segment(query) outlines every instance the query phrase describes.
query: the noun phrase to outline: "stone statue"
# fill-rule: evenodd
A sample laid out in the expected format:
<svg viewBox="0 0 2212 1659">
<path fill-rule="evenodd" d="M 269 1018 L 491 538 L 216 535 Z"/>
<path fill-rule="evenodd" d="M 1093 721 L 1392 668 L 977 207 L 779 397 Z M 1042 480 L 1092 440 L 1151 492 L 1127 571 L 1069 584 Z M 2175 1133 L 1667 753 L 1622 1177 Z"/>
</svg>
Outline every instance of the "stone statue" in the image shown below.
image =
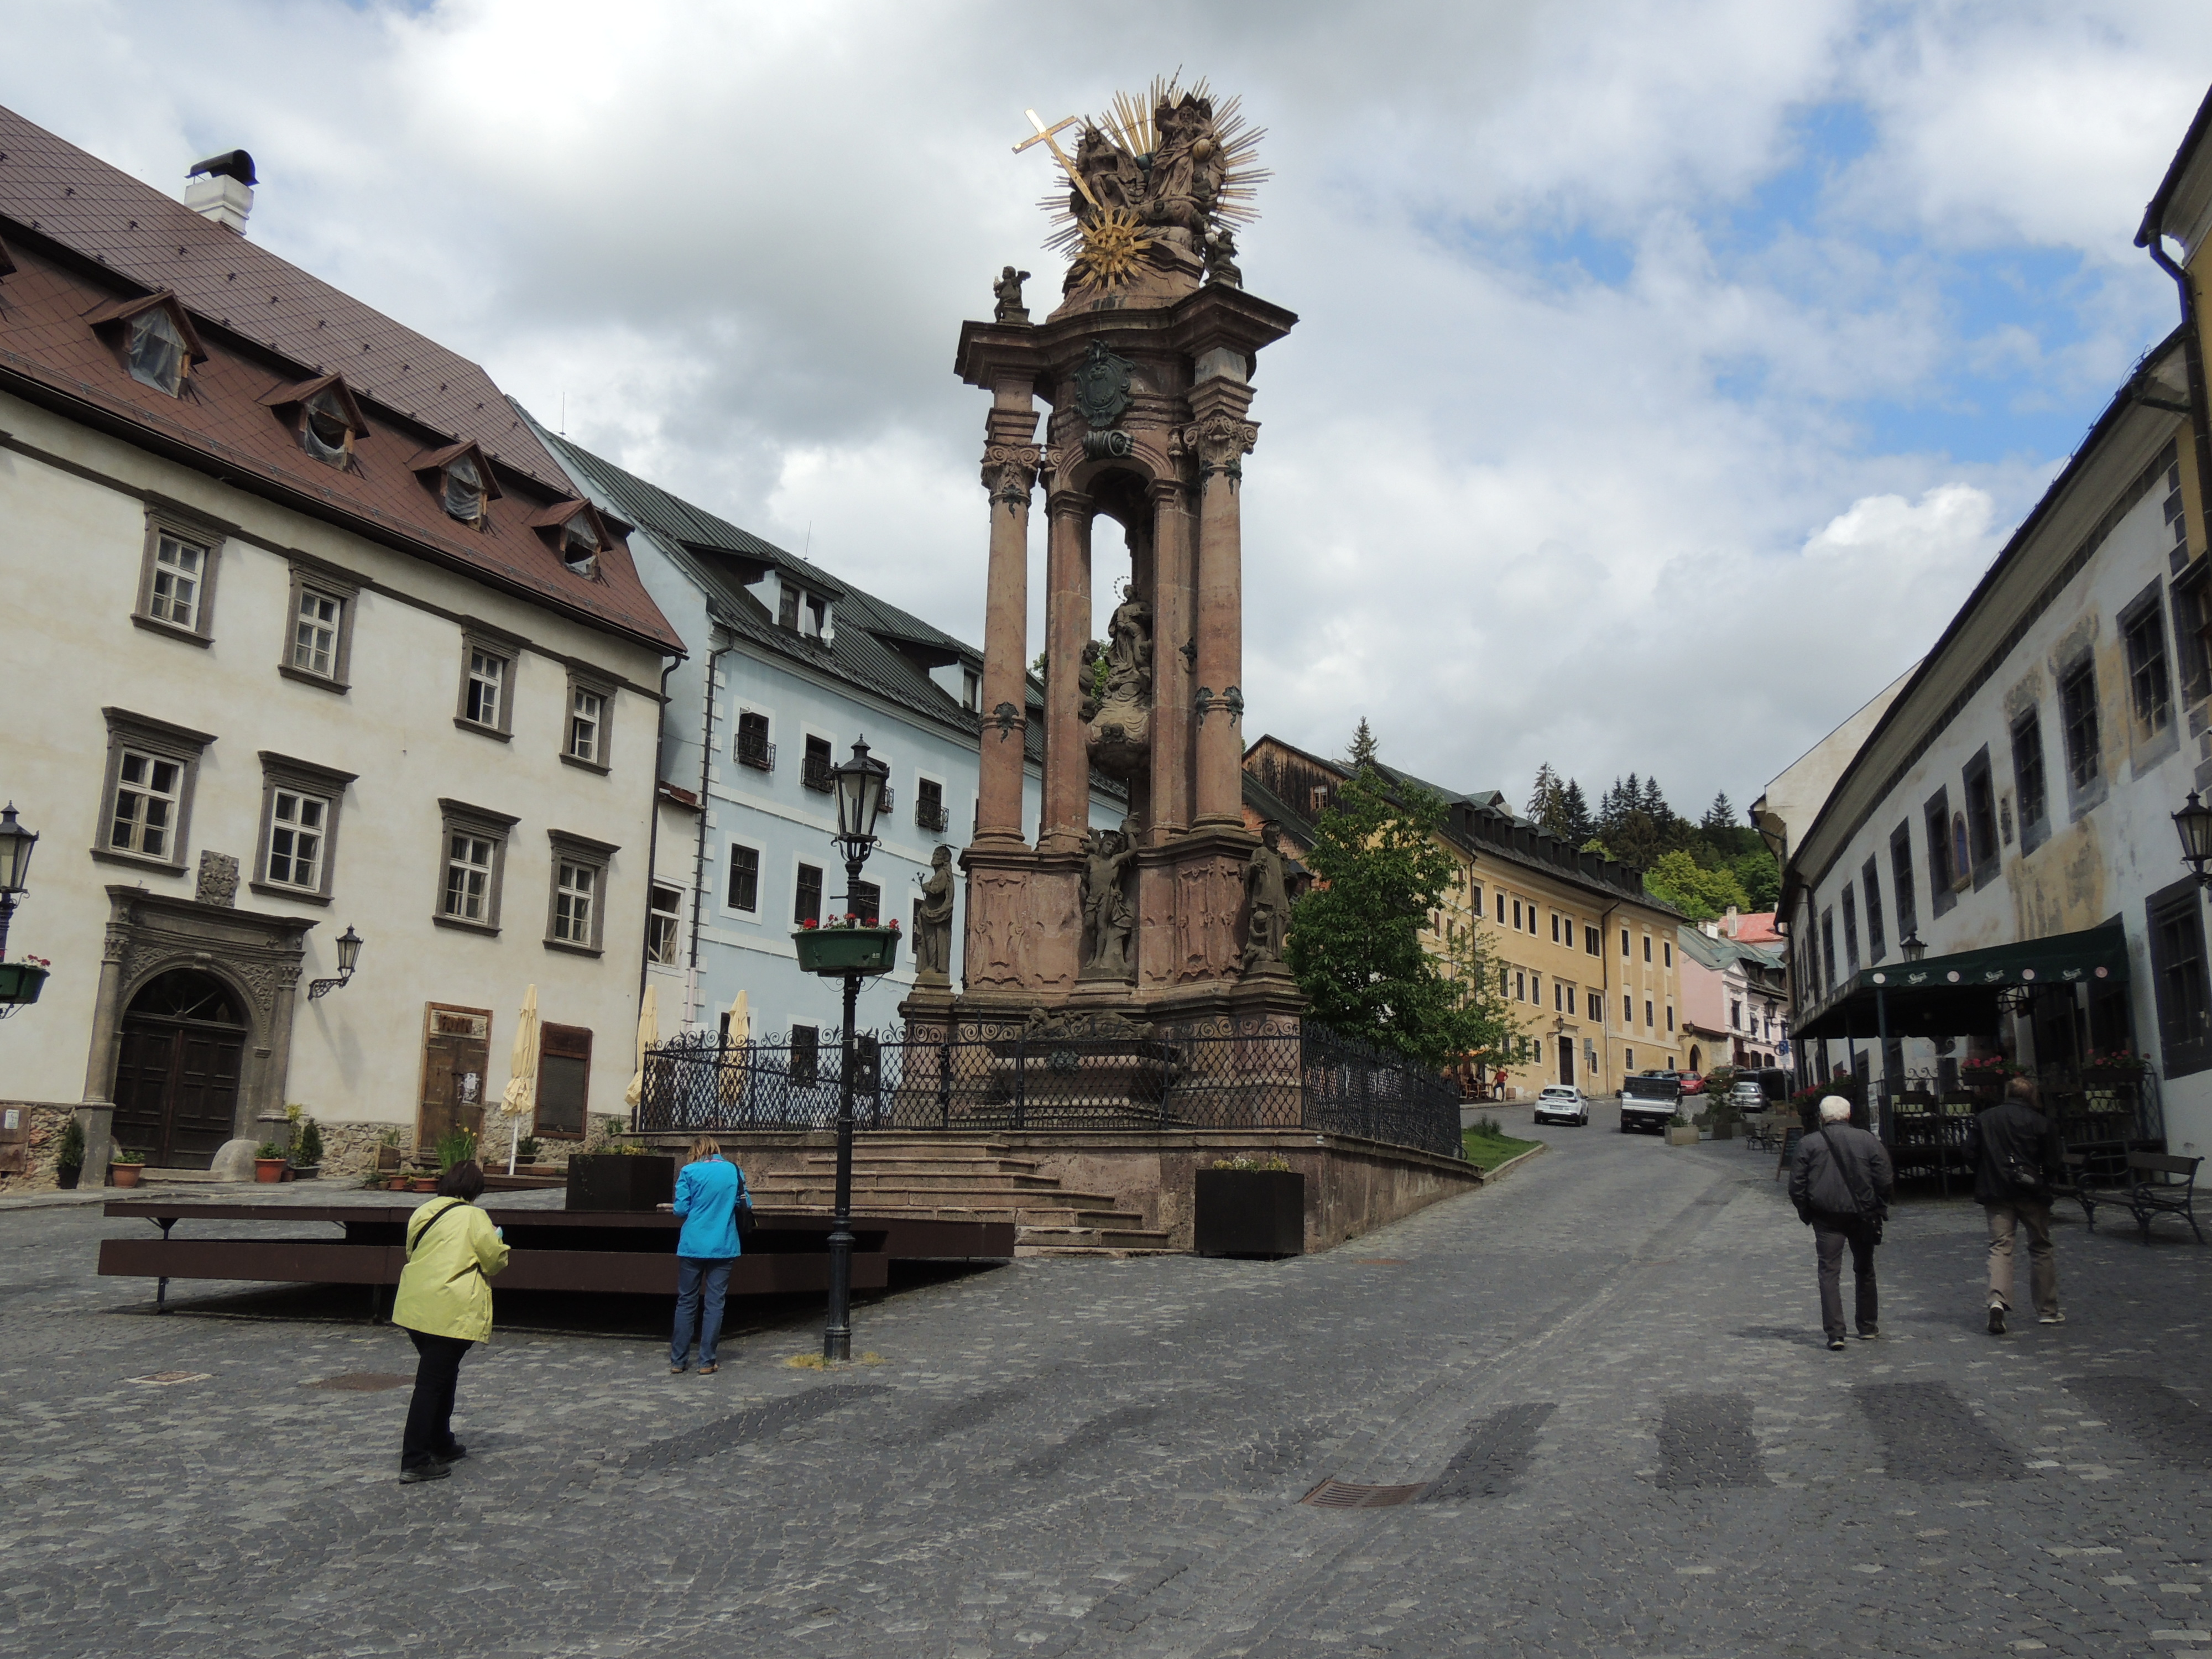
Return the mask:
<svg viewBox="0 0 2212 1659">
<path fill-rule="evenodd" d="M 1084 977 L 1126 978 L 1129 973 L 1128 949 L 1133 928 L 1133 910 L 1125 890 L 1125 877 L 1135 857 L 1133 837 L 1124 830 L 1093 830 L 1088 841 L 1082 885 L 1083 913 Z"/>
<path fill-rule="evenodd" d="M 1149 762 L 1153 669 L 1152 616 L 1149 604 L 1133 594 L 1124 599 L 1109 619 L 1107 641 L 1093 641 L 1086 647 L 1077 718 L 1086 726 L 1086 744 L 1094 764 L 1111 776 L 1140 776 Z"/>
<path fill-rule="evenodd" d="M 1249 907 L 1247 939 L 1243 959 L 1243 974 L 1279 969 L 1290 910 L 1284 860 L 1279 850 L 1279 825 L 1271 821 L 1262 827 L 1261 846 L 1254 849 L 1245 871 L 1244 885 Z"/>
<path fill-rule="evenodd" d="M 919 981 L 932 983 L 949 982 L 955 882 L 951 864 L 951 848 L 940 843 L 934 851 L 929 876 L 920 879 L 921 900 L 916 916 L 916 931 L 914 943 Z"/>
<path fill-rule="evenodd" d="M 1117 701 L 1124 693 L 1140 701 L 1150 696 L 1152 678 L 1152 611 L 1148 604 L 1130 594 L 1114 612 L 1109 624 L 1107 701 Z"/>
<path fill-rule="evenodd" d="M 1242 289 L 1241 270 L 1235 262 L 1236 245 L 1231 230 L 1224 223 L 1207 232 L 1204 242 L 1207 283 Z"/>
<path fill-rule="evenodd" d="M 204 850 L 200 854 L 197 873 L 195 901 L 201 903 L 234 908 L 240 879 L 240 860 L 234 856 Z"/>
<path fill-rule="evenodd" d="M 997 302 L 994 320 L 1001 324 L 1029 322 L 1030 317 L 1024 302 L 1023 285 L 1031 274 L 1009 264 L 1003 268 L 1001 276 L 993 286 Z"/>
</svg>

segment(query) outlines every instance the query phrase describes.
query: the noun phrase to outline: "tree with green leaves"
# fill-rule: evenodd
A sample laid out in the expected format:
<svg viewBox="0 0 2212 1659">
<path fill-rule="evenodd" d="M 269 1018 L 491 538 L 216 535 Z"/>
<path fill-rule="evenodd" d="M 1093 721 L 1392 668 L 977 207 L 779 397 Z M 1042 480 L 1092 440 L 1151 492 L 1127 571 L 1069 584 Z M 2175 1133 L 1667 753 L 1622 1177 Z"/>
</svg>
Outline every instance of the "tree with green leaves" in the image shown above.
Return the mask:
<svg viewBox="0 0 2212 1659">
<path fill-rule="evenodd" d="M 1441 1068 L 1457 1058 L 1501 1054 L 1513 1028 L 1483 958 L 1478 929 L 1466 927 L 1440 962 L 1425 949 L 1420 934 L 1456 880 L 1456 862 L 1437 840 L 1446 810 L 1441 799 L 1415 788 L 1390 788 L 1370 767 L 1356 770 L 1317 821 L 1314 843 L 1303 857 L 1317 882 L 1292 908 L 1285 961 L 1312 1005 L 1312 1017 L 1338 1031 Z M 1372 745 L 1363 720 L 1360 735 Z"/>
<path fill-rule="evenodd" d="M 1749 898 L 1734 874 L 1727 871 L 1702 869 L 1688 852 L 1679 850 L 1662 853 L 1644 873 L 1644 891 L 1678 909 L 1694 921 L 1717 919 L 1730 905 L 1741 911 L 1751 908 Z"/>
</svg>

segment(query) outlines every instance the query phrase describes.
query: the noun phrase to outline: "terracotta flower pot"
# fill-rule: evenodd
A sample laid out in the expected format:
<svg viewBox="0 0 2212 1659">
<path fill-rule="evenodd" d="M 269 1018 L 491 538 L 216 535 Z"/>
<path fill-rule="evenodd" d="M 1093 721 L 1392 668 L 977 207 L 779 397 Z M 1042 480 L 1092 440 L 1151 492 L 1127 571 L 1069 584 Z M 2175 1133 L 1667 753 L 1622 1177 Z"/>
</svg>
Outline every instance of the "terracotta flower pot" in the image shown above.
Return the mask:
<svg viewBox="0 0 2212 1659">
<path fill-rule="evenodd" d="M 412 1178 L 410 1183 L 410 1190 L 419 1194 L 434 1194 L 438 1185 L 438 1176 L 420 1176 Z"/>
<path fill-rule="evenodd" d="M 403 1192 L 407 1191 L 410 1184 L 409 1178 L 402 1176 L 390 1178 L 386 1182 L 386 1189 L 392 1192 Z"/>
<path fill-rule="evenodd" d="M 143 1166 L 139 1164 L 112 1164 L 109 1169 L 112 1185 L 123 1188 L 137 1188 L 140 1184 Z"/>
<path fill-rule="evenodd" d="M 276 1184 L 283 1181 L 287 1160 L 282 1157 L 274 1158 L 258 1158 L 254 1161 L 256 1182 L 259 1183 Z"/>
</svg>

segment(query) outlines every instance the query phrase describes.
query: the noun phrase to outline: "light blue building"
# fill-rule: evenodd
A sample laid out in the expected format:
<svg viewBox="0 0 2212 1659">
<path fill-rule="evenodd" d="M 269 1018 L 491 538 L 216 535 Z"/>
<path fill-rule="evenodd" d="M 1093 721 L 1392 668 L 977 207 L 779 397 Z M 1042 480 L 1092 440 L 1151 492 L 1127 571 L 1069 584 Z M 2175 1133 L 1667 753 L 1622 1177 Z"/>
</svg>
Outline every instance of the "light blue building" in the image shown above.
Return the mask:
<svg viewBox="0 0 2212 1659">
<path fill-rule="evenodd" d="M 891 797 L 863 877 L 880 896 L 881 914 L 911 929 L 918 886 L 939 845 L 958 852 L 970 839 L 977 797 L 981 651 L 539 427 L 539 436 L 597 508 L 630 526 L 628 543 L 641 578 L 690 653 L 667 677 L 646 973 L 657 985 L 663 1035 L 684 1020 L 714 1029 L 740 989 L 747 993 L 755 1039 L 804 1044 L 839 1024 L 842 984 L 801 973 L 789 935 L 799 920 L 842 912 L 846 873 L 831 842 L 836 815 L 829 774 L 860 736 L 890 768 Z M 908 946 L 897 971 L 863 985 L 859 1027 L 889 1030 L 915 974 Z M 1042 713 L 1030 720 L 1024 818 L 1034 824 L 1041 811 Z M 1118 826 L 1127 804 L 1094 777 L 1091 823 Z M 955 914 L 951 974 L 960 983 L 964 890 Z M 1032 679 L 1028 699 L 1038 709 L 1042 690 Z"/>
</svg>

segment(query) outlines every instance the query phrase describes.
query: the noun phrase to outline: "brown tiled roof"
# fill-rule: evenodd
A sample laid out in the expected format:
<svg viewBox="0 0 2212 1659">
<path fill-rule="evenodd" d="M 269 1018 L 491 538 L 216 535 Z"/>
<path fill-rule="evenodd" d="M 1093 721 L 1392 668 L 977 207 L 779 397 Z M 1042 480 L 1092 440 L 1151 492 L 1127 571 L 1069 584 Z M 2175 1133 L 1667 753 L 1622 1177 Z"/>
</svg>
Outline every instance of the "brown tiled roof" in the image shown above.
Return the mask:
<svg viewBox="0 0 2212 1659">
<path fill-rule="evenodd" d="M 599 561 L 596 578 L 573 572 L 529 526 L 532 519 L 575 493 L 559 468 L 482 370 L 0 108 L 0 222 L 17 267 L 0 280 L 0 386 L 320 517 L 343 519 L 366 533 L 604 629 L 679 653 L 682 642 L 645 591 L 624 544 L 616 539 Z M 205 360 L 195 364 L 186 395 L 173 398 L 130 377 L 113 340 L 95 333 L 90 318 L 122 310 L 165 286 L 198 318 Z M 350 469 L 325 466 L 301 450 L 294 423 L 264 398 L 322 373 L 344 373 L 351 394 L 377 406 L 373 435 L 359 441 Z M 499 461 L 482 533 L 453 521 L 412 468 L 473 444 Z M 250 281 L 268 314 L 240 315 L 235 301 Z M 447 391 L 409 402 L 427 373 Z M 397 379 L 375 366 L 385 360 L 410 366 Z M 209 270 L 218 291 L 215 310 L 207 303 Z M 154 257 L 167 245 L 169 270 Z"/>
<path fill-rule="evenodd" d="M 187 310 L 274 349 L 312 373 L 343 373 L 355 395 L 412 416 L 436 431 L 478 440 L 490 455 L 554 489 L 563 475 L 482 368 L 183 205 L 178 201 L 0 106 L 0 216 L 12 218 L 122 274 L 146 290 L 172 289 Z"/>
</svg>

